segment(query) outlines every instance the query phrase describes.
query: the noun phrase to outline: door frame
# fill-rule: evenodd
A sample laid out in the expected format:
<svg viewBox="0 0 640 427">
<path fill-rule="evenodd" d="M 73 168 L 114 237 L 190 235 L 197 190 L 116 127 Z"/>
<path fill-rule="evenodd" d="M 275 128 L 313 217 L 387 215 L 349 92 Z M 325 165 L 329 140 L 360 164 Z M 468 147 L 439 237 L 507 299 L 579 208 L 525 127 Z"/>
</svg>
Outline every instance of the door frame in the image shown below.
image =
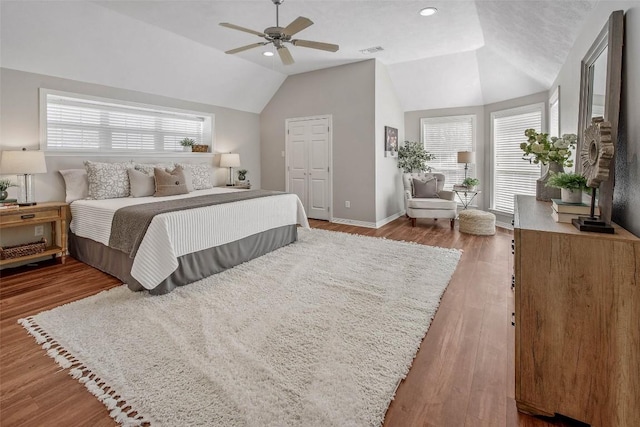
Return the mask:
<svg viewBox="0 0 640 427">
<path fill-rule="evenodd" d="M 289 135 L 288 131 L 290 123 L 294 122 L 321 119 L 327 119 L 329 129 L 328 130 L 328 161 L 329 165 L 328 178 L 329 182 L 328 187 L 329 222 L 333 222 L 334 217 L 333 200 L 333 172 L 334 168 L 333 163 L 333 132 L 332 117 L 331 113 L 326 115 L 321 115 L 289 118 L 285 119 L 285 191 L 289 193 L 290 163 L 290 152 L 291 154 Z"/>
</svg>

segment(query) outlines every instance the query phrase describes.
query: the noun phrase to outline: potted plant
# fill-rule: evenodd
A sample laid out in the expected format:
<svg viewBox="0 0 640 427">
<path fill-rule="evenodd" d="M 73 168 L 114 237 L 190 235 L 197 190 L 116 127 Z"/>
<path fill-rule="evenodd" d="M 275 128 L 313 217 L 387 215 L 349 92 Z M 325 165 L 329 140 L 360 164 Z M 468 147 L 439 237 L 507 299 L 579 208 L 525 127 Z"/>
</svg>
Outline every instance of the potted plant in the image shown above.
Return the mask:
<svg viewBox="0 0 640 427">
<path fill-rule="evenodd" d="M 246 180 L 246 176 L 248 172 L 246 169 L 240 169 L 237 171 L 238 177 L 238 181 L 242 183 Z"/>
<path fill-rule="evenodd" d="M 559 191 L 546 185 L 551 173 L 557 173 L 564 172 L 564 166 L 573 167 L 572 153 L 569 148 L 575 148 L 578 137 L 574 134 L 564 134 L 561 138 L 555 137 L 551 137 L 546 133 L 539 133 L 532 129 L 527 129 L 524 133 L 528 140 L 520 144 L 520 148 L 524 151 L 522 158 L 534 164 L 541 164 L 549 166 L 547 172 L 540 178 L 536 181 L 536 199 L 544 201 L 560 197 Z"/>
<path fill-rule="evenodd" d="M 582 203 L 582 191 L 587 188 L 587 181 L 585 177 L 579 174 L 573 173 L 552 173 L 547 182 L 547 186 L 561 189 L 561 201 L 568 203 Z"/>
<path fill-rule="evenodd" d="M 6 178 L 2 178 L 1 180 L 0 178 L 0 201 L 4 200 L 7 198 L 8 194 L 6 190 L 11 187 L 15 187 L 16 185 L 15 184 L 11 182 L 11 180 Z"/>
<path fill-rule="evenodd" d="M 431 171 L 431 169 L 425 162 L 435 159 L 435 156 L 425 150 L 424 145 L 419 142 L 404 141 L 404 145 L 398 149 L 398 168 L 403 169 L 407 173 L 415 171 Z"/>
<path fill-rule="evenodd" d="M 180 143 L 182 146 L 184 151 L 189 152 L 191 152 L 193 147 L 196 141 L 190 138 L 185 138 L 181 140 Z"/>
<path fill-rule="evenodd" d="M 479 180 L 475 178 L 470 177 L 463 179 L 462 185 L 466 187 L 467 189 L 472 191 L 476 189 L 474 188 L 479 184 Z"/>
</svg>

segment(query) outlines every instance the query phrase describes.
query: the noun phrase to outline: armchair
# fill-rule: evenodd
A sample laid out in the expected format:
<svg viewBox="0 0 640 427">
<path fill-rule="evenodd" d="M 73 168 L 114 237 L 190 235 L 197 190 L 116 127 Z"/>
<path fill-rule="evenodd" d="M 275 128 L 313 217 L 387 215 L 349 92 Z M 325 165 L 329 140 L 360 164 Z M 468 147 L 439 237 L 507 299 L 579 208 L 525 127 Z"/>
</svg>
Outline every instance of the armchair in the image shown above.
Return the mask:
<svg viewBox="0 0 640 427">
<path fill-rule="evenodd" d="M 457 204 L 454 200 L 455 192 L 443 190 L 445 182 L 445 178 L 444 174 L 438 173 L 428 173 L 421 172 L 417 173 L 403 173 L 403 181 L 405 196 L 405 203 L 406 215 L 412 220 L 412 226 L 415 226 L 417 218 L 432 218 L 437 220 L 439 218 L 446 218 L 450 219 L 451 228 L 454 228 L 455 220 L 457 213 Z M 414 198 L 413 183 L 413 178 L 423 180 L 433 178 L 437 179 L 437 197 L 429 198 Z"/>
</svg>

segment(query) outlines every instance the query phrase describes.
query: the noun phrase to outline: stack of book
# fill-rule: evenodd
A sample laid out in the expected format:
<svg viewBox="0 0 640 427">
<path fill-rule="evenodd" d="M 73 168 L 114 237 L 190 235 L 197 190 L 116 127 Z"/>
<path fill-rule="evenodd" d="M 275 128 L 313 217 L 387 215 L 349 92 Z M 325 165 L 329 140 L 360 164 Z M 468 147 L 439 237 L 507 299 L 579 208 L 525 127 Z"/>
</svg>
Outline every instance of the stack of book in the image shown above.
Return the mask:
<svg viewBox="0 0 640 427">
<path fill-rule="evenodd" d="M 552 216 L 556 222 L 571 223 L 572 219 L 582 216 L 590 216 L 590 205 L 585 203 L 566 203 L 559 199 L 552 199 Z M 599 216 L 599 209 L 597 205 L 595 208 L 594 215 Z"/>
<path fill-rule="evenodd" d="M 0 202 L 0 209 L 4 210 L 13 209 L 18 209 L 19 206 L 16 199 L 5 199 L 1 201 Z"/>
</svg>

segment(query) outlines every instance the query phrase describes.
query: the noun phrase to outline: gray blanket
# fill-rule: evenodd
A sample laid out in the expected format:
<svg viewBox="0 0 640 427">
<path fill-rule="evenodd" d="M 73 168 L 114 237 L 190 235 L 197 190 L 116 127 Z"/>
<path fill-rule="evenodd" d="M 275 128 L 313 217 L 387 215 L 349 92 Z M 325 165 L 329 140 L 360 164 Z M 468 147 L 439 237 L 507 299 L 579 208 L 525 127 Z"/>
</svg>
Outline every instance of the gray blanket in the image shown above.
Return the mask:
<svg viewBox="0 0 640 427">
<path fill-rule="evenodd" d="M 134 258 L 142 240 L 153 218 L 159 214 L 188 209 L 197 208 L 233 202 L 282 194 L 282 192 L 263 190 L 247 190 L 249 191 L 234 192 L 199 196 L 195 197 L 142 204 L 121 208 L 116 211 L 113 217 L 109 242 L 110 247 L 129 254 L 130 258 Z"/>
</svg>

